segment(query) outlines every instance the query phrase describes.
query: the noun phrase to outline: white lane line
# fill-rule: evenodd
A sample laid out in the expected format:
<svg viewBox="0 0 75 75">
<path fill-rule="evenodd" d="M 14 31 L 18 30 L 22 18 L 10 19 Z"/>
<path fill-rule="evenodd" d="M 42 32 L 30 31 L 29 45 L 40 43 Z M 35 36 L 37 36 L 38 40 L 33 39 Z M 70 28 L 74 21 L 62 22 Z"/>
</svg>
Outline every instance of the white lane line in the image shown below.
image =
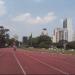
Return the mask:
<svg viewBox="0 0 75 75">
<path fill-rule="evenodd" d="M 70 65 L 75 68 L 75 67 L 72 63 L 65 61 L 65 59 L 62 58 L 62 60 L 59 58 L 60 60 L 66 64 Z M 49 56 L 51 56 L 50 54 Z M 57 54 L 56 56 L 58 56 Z M 62 61 L 63 59 L 64 61 Z M 42 55 L 41 54 L 41 56 L 42 56 Z M 44 58 L 44 57 L 43 56 L 43 58 Z M 54 57 L 53 56 L 53 58 L 54 58 Z M 59 60 L 58 59 L 58 61 L 59 61 Z"/>
<path fill-rule="evenodd" d="M 13 52 L 13 55 L 15 58 L 22 71 L 24 75 L 26 75 L 26 72 L 23 68 L 21 64 L 15 54 L 15 52 Z"/>
<path fill-rule="evenodd" d="M 58 68 L 55 67 L 43 62 L 43 61 L 40 60 L 35 58 L 35 57 L 25 54 L 27 56 L 28 56 L 33 59 L 46 66 L 53 69 L 62 73 L 66 75 L 69 75 L 69 73 L 63 71 Z"/>
</svg>

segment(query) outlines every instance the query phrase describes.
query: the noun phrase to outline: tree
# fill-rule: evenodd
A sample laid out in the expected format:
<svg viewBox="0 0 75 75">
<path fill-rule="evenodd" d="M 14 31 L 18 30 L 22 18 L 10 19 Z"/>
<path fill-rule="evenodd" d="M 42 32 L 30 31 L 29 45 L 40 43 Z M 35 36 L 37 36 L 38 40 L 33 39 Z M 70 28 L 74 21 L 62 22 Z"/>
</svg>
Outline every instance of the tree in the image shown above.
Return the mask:
<svg viewBox="0 0 75 75">
<path fill-rule="evenodd" d="M 51 37 L 44 35 L 45 36 L 41 36 L 33 38 L 32 39 L 32 46 L 34 47 L 45 48 L 49 48 L 49 47 L 52 43 Z"/>
<path fill-rule="evenodd" d="M 40 47 L 38 46 L 39 44 L 39 37 L 35 37 L 37 38 L 32 38 L 32 46 L 35 47 Z"/>
<path fill-rule="evenodd" d="M 16 41 L 16 46 L 19 47 L 20 42 L 17 40 Z"/>
<path fill-rule="evenodd" d="M 9 34 L 6 34 L 5 37 L 5 42 L 6 42 L 5 46 L 8 47 L 9 46 L 9 42 L 10 38 Z"/>
<path fill-rule="evenodd" d="M 49 48 L 50 46 L 51 44 L 52 46 L 52 42 L 51 37 L 44 35 L 45 36 L 40 36 L 39 39 L 39 47 L 45 48 Z"/>
<path fill-rule="evenodd" d="M 67 44 L 67 48 L 70 49 L 75 49 L 75 41 L 71 41 L 73 42 L 70 42 Z"/>
<path fill-rule="evenodd" d="M 32 32 L 31 35 L 29 37 L 28 42 L 29 46 L 32 46 Z"/>
<path fill-rule="evenodd" d="M 6 29 L 2 26 L 0 26 L 0 47 L 5 47 L 6 41 L 6 36 L 7 38 L 6 34 L 9 30 L 10 29 Z"/>
<path fill-rule="evenodd" d="M 13 38 L 12 37 L 9 41 L 9 46 L 13 47 L 11 46 L 13 46 L 13 42 L 15 42 L 15 39 Z"/>
<path fill-rule="evenodd" d="M 66 44 L 69 42 L 66 40 L 61 40 L 55 45 L 59 48 L 66 48 Z"/>
</svg>

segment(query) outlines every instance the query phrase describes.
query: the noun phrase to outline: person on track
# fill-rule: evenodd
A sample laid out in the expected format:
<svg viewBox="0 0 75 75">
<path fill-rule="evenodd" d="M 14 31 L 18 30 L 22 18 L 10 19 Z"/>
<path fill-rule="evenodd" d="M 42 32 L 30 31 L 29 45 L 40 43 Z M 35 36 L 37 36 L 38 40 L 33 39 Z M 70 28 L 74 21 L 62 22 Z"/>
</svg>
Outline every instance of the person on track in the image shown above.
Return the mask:
<svg viewBox="0 0 75 75">
<path fill-rule="evenodd" d="M 16 51 L 16 44 L 17 43 L 13 42 L 13 50 Z"/>
</svg>

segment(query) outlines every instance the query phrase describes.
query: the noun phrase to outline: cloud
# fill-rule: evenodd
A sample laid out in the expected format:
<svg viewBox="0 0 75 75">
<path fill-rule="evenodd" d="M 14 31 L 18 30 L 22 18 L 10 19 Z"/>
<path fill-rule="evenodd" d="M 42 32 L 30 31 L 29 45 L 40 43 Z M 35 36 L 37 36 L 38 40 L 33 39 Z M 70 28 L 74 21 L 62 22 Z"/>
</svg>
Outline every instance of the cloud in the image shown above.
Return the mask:
<svg viewBox="0 0 75 75">
<path fill-rule="evenodd" d="M 6 9 L 4 0 L 0 0 L 0 16 L 2 16 L 6 13 Z"/>
<path fill-rule="evenodd" d="M 45 24 L 51 22 L 56 19 L 56 17 L 53 12 L 49 12 L 47 15 L 42 17 L 38 16 L 34 17 L 34 15 L 33 17 L 31 13 L 27 13 L 19 15 L 12 19 L 12 20 L 16 22 L 20 22 L 28 24 L 32 25 L 30 24 L 34 25 L 39 24 Z"/>
</svg>

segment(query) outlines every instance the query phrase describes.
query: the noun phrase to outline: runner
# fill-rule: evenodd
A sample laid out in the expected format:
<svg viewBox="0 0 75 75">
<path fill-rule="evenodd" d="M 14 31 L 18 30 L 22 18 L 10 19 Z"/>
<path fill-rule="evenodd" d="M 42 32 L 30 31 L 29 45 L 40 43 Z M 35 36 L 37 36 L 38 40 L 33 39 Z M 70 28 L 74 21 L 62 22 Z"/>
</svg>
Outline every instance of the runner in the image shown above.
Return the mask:
<svg viewBox="0 0 75 75">
<path fill-rule="evenodd" d="M 13 50 L 16 51 L 16 44 L 17 43 L 13 42 Z"/>
</svg>

